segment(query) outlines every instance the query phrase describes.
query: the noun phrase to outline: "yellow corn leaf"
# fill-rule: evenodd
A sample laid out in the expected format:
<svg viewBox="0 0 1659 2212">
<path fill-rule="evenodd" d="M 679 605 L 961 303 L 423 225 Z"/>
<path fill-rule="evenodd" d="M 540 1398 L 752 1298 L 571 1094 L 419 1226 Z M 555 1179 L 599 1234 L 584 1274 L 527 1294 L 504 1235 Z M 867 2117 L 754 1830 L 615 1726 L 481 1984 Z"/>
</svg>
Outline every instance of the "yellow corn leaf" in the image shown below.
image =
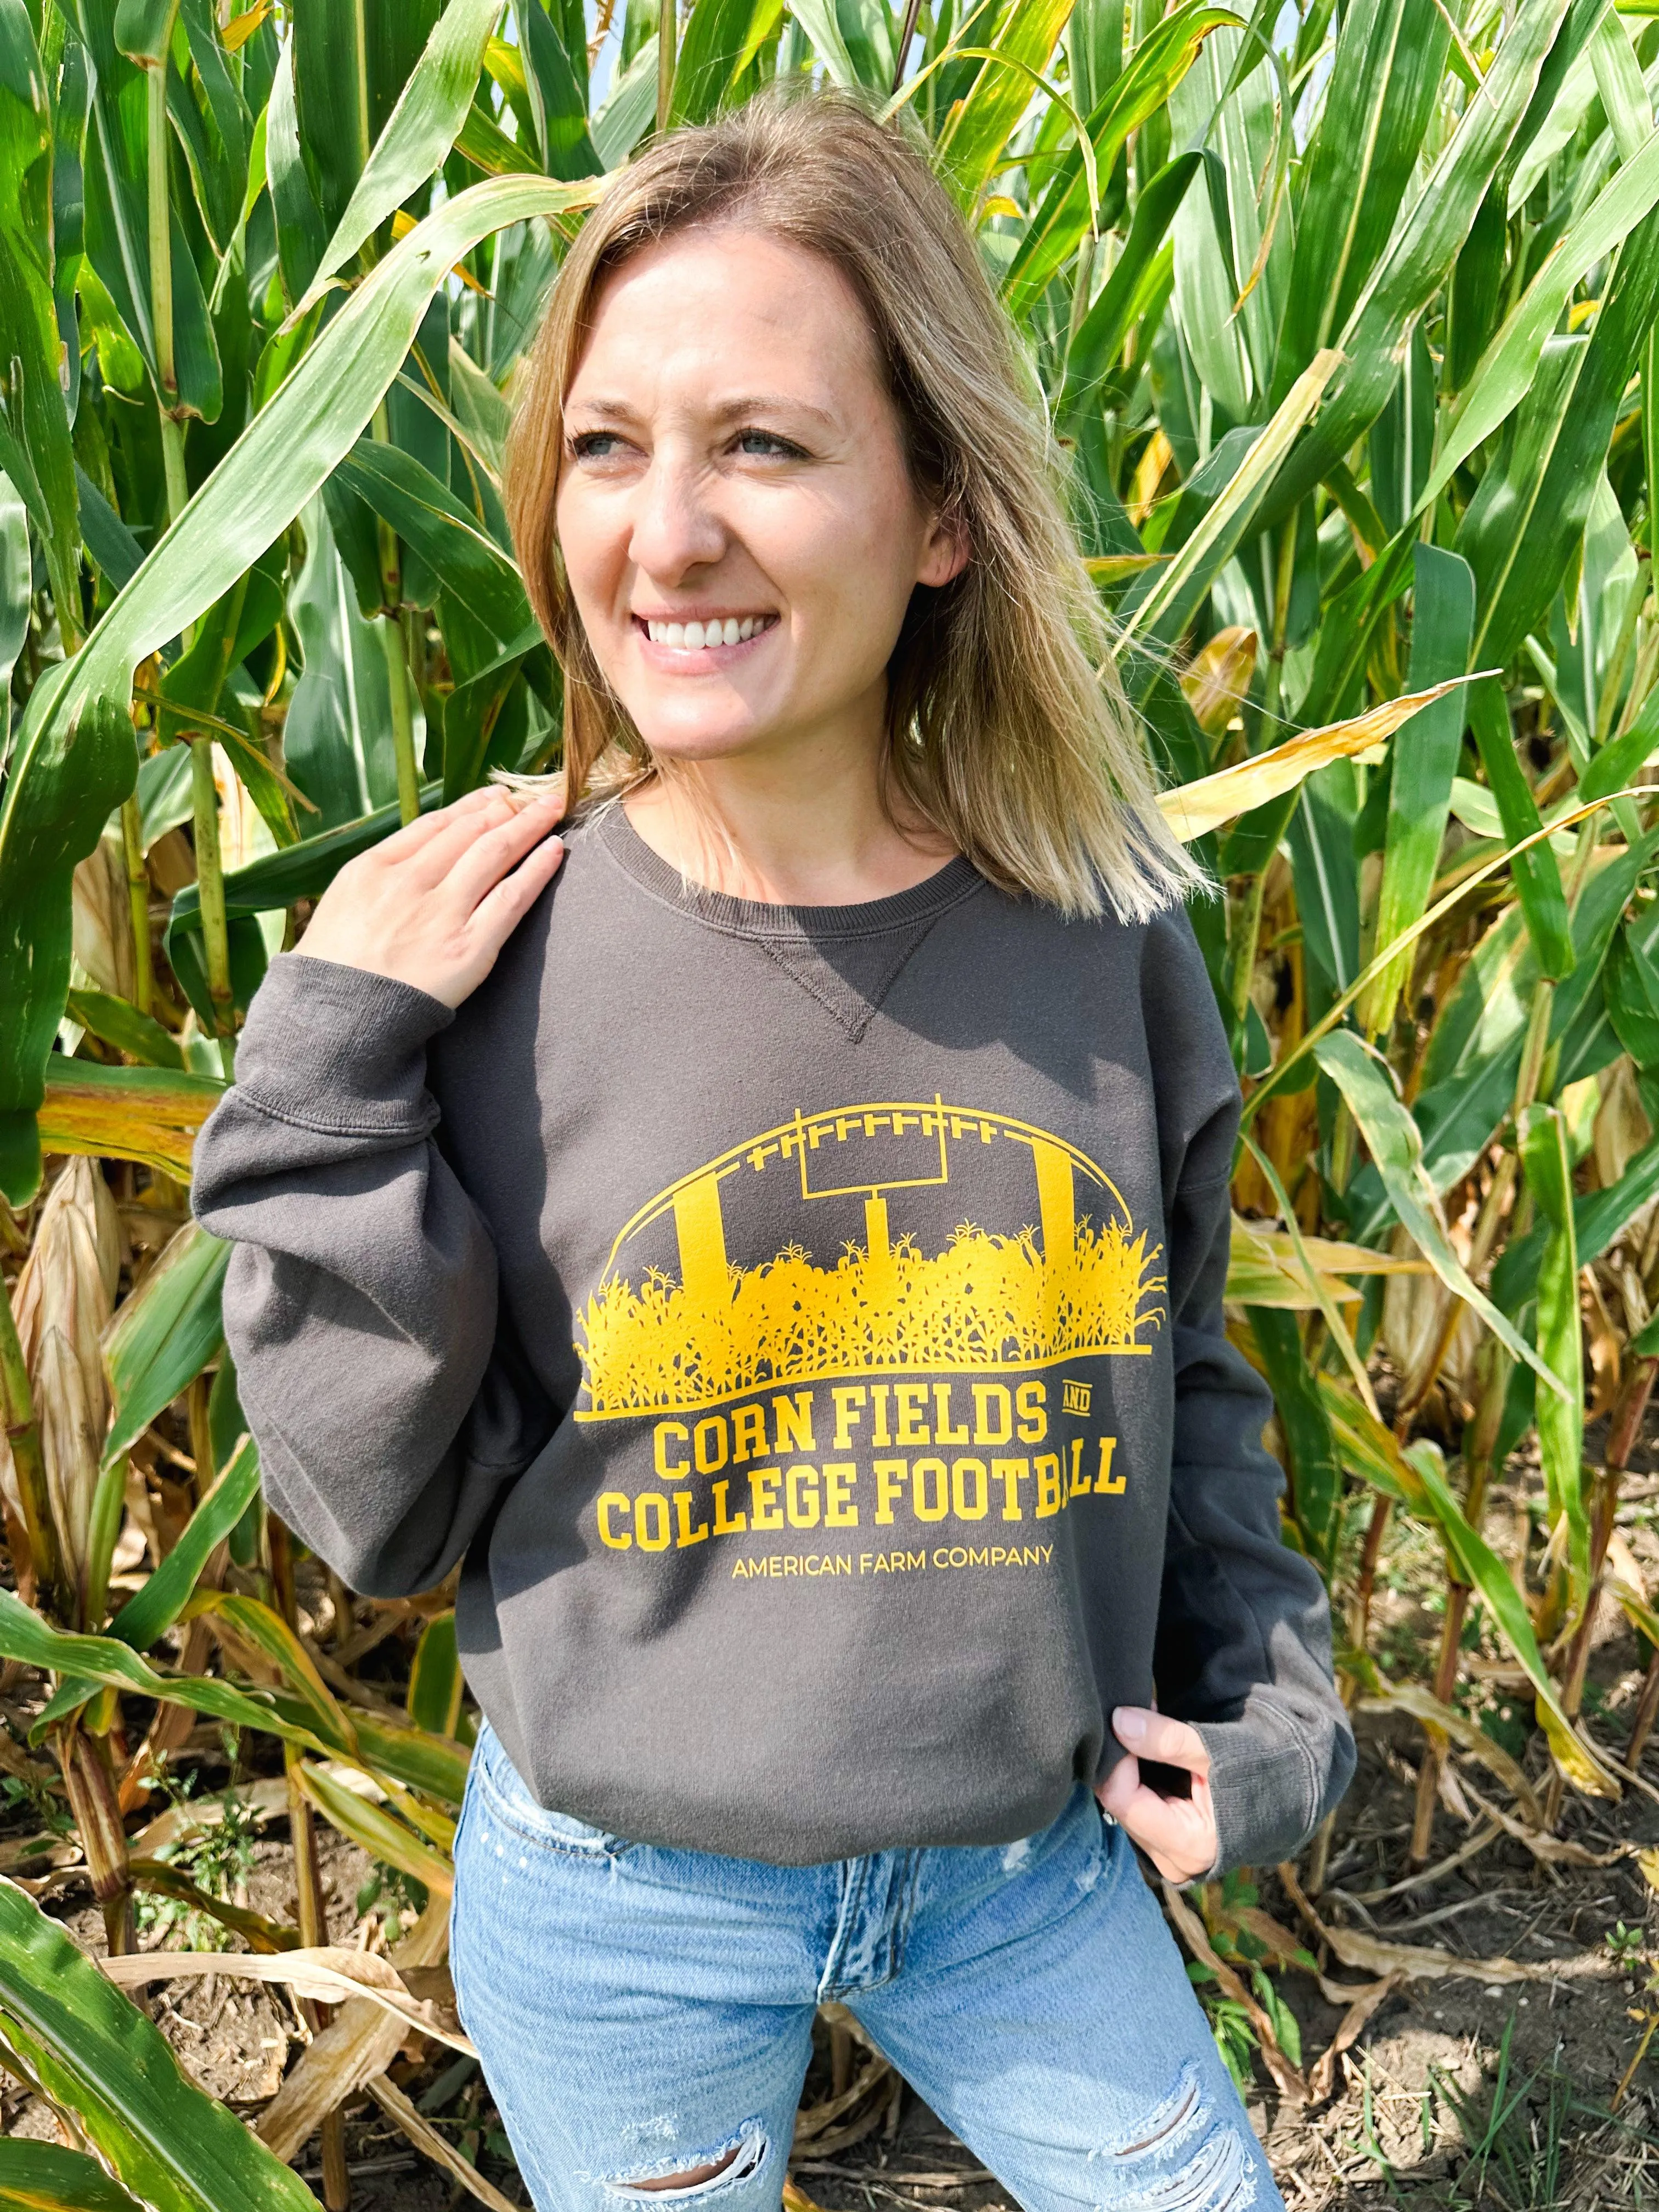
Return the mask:
<svg viewBox="0 0 1659 2212">
<path fill-rule="evenodd" d="M 1482 1765 L 1510 1792 L 1534 1827 L 1543 1826 L 1543 1811 L 1531 1784 L 1516 1762 L 1474 1719 L 1443 1704 L 1428 1691 L 1416 1686 L 1379 1680 L 1380 1694 L 1364 1697 L 1356 1703 L 1355 1711 L 1379 1714 L 1396 1711 L 1408 1713 L 1429 1729 L 1453 1740 L 1462 1749 Z"/>
<path fill-rule="evenodd" d="M 297 1774 L 306 1796 L 334 1826 L 376 1859 L 400 1869 L 425 1886 L 434 1897 L 448 1898 L 453 1891 L 453 1864 L 389 1812 L 338 1786 L 317 1764 L 303 1760 L 290 1771 Z"/>
<path fill-rule="evenodd" d="M 1363 753 L 1382 744 L 1417 712 L 1472 678 L 1459 678 L 1382 704 L 1350 720 L 1304 732 L 1274 748 L 1218 773 L 1160 794 L 1159 805 L 1176 836 L 1187 842 L 1298 786 L 1307 775 L 1334 761 Z"/>
<path fill-rule="evenodd" d="M 1241 626 L 1231 626 L 1221 630 L 1200 649 L 1180 679 L 1182 690 L 1198 725 L 1211 737 L 1218 735 L 1238 710 L 1249 689 L 1259 647 L 1255 631 Z"/>
<path fill-rule="evenodd" d="M 1111 583 L 1121 580 L 1157 565 L 1169 556 L 1141 553 L 1091 556 L 1085 560 L 1084 565 L 1091 580 L 1097 583 Z"/>
<path fill-rule="evenodd" d="M 213 1079 L 169 1070 L 102 1066 L 55 1055 L 48 1069 L 39 1122 L 42 1152 L 132 1159 L 182 1180 L 189 1176 L 194 1137 L 225 1088 Z"/>
<path fill-rule="evenodd" d="M 1225 1297 L 1235 1303 L 1299 1310 L 1314 1310 L 1319 1302 L 1288 1234 L 1234 1215 Z M 1429 1273 L 1426 1261 L 1338 1241 L 1304 1236 L 1302 1246 L 1329 1296 L 1339 1302 L 1357 1301 L 1363 1294 L 1341 1279 L 1354 1274 L 1415 1274 Z"/>
</svg>

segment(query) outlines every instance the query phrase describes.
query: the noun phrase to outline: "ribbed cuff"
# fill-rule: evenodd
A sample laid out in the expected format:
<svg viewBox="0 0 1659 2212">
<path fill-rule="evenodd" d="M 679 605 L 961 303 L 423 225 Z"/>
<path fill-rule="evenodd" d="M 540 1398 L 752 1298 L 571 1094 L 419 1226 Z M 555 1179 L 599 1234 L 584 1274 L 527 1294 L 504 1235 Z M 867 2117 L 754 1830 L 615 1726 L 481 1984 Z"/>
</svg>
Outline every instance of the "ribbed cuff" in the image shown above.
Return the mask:
<svg viewBox="0 0 1659 2212">
<path fill-rule="evenodd" d="M 1299 1737 L 1255 1717 L 1235 1722 L 1194 1723 L 1210 1755 L 1210 1786 L 1218 1839 L 1218 1857 L 1204 1878 L 1212 1880 L 1237 1867 L 1273 1865 L 1291 1856 L 1304 1843 L 1317 1820 L 1321 1796 L 1320 1780 L 1311 1753 Z"/>
<path fill-rule="evenodd" d="M 252 1001 L 238 1046 L 234 1086 L 262 1110 L 303 1127 L 329 1134 L 411 1133 L 432 1126 L 437 1111 L 425 1088 L 425 1045 L 455 1018 L 453 1008 L 412 986 L 386 976 L 301 952 L 274 958 Z"/>
</svg>

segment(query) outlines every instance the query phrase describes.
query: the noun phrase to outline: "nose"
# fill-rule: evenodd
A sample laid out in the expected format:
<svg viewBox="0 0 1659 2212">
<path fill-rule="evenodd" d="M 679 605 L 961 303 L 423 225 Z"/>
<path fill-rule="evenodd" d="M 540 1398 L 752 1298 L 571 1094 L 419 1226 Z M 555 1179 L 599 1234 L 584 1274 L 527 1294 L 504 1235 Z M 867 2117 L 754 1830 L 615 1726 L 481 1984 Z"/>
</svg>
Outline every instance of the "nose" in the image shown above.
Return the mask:
<svg viewBox="0 0 1659 2212">
<path fill-rule="evenodd" d="M 635 498 L 629 550 L 632 560 L 641 572 L 665 588 L 683 584 L 692 572 L 718 562 L 726 550 L 727 533 L 707 500 L 703 474 L 691 456 L 659 447 L 641 479 Z"/>
</svg>

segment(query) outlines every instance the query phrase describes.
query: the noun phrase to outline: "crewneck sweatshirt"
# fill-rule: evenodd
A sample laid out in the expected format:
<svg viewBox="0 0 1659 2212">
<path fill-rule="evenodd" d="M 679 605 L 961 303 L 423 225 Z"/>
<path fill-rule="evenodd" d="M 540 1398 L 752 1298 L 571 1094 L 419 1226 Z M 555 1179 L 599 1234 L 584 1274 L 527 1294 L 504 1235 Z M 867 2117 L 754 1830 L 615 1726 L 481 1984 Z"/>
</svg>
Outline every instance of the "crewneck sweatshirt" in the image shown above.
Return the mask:
<svg viewBox="0 0 1659 2212">
<path fill-rule="evenodd" d="M 1210 1753 L 1222 1867 L 1281 1858 L 1307 1837 L 1347 1784 L 1354 1752 L 1331 1673 L 1328 1606 L 1315 1569 L 1280 1540 L 1280 1471 L 1261 1442 L 1272 1400 L 1223 1329 L 1231 1160 L 1241 1101 L 1218 1011 L 1186 914 L 1078 921 L 994 887 L 962 858 L 899 895 L 859 905 L 791 908 L 708 893 L 665 864 L 613 804 L 572 829 L 562 868 L 458 1013 L 408 984 L 296 952 L 273 960 L 240 1038 L 235 1080 L 198 1139 L 193 1202 L 201 1223 L 234 1244 L 223 1293 L 226 1334 L 272 1506 L 357 1591 L 395 1597 L 436 1585 L 459 1560 L 457 1638 L 468 1681 L 538 1800 L 631 1839 L 799 1864 L 906 1846 L 1007 1842 L 1036 1831 L 1123 1755 L 1109 1723 L 1115 1705 L 1152 1704 L 1197 1726 Z"/>
</svg>

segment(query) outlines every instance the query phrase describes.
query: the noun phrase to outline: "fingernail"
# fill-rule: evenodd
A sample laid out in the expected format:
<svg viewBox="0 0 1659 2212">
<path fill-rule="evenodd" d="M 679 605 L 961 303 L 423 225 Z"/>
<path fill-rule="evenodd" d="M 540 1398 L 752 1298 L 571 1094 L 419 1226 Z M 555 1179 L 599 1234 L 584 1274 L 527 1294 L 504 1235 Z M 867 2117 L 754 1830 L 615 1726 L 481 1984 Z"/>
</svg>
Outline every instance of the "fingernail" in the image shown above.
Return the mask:
<svg viewBox="0 0 1659 2212">
<path fill-rule="evenodd" d="M 1136 1741 L 1144 1737 L 1147 1731 L 1147 1721 L 1144 1713 L 1132 1708 L 1116 1708 L 1113 1717 L 1114 1729 L 1121 1741 Z"/>
</svg>

